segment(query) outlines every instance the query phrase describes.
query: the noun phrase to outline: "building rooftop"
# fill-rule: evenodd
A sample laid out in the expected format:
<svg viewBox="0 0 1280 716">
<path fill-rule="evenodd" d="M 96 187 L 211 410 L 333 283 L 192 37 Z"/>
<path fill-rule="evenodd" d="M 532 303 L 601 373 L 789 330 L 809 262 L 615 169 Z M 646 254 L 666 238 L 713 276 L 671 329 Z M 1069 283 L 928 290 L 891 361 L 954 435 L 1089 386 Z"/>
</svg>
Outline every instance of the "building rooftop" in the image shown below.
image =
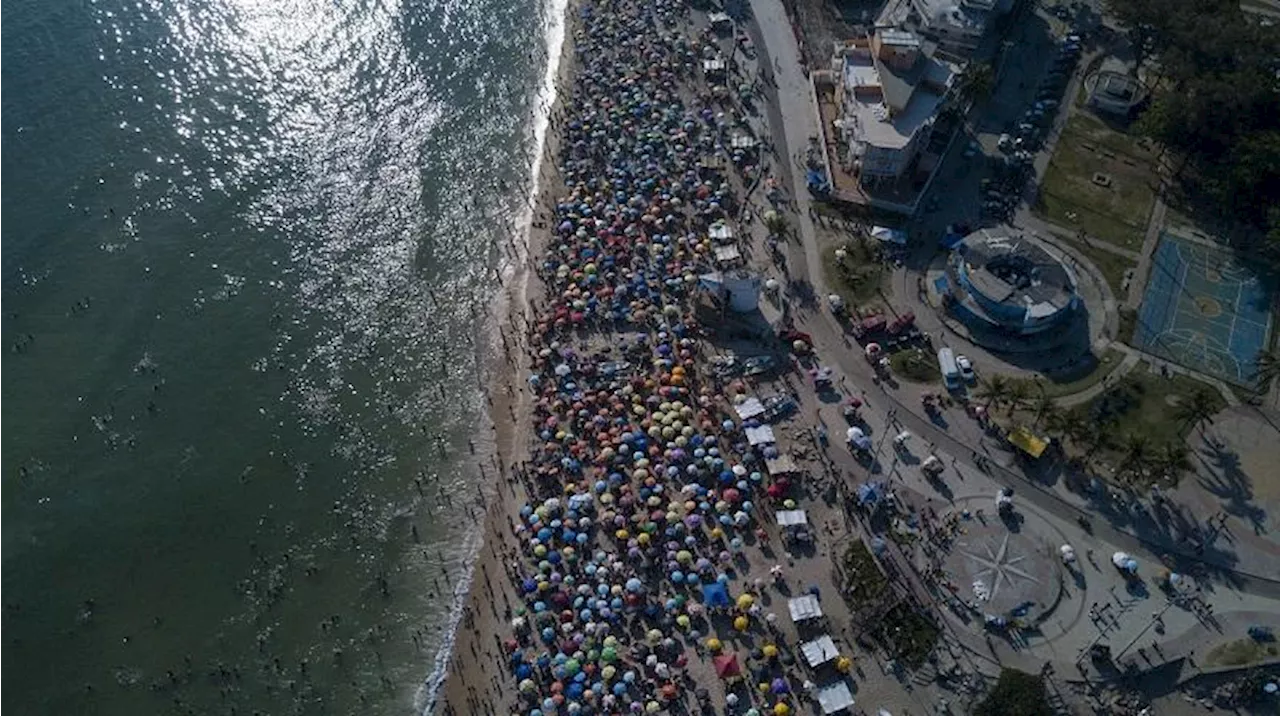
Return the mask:
<svg viewBox="0 0 1280 716">
<path fill-rule="evenodd" d="M 966 237 L 963 247 L 962 254 L 970 284 L 990 300 L 1026 308 L 1031 318 L 1050 315 L 1068 306 L 1075 295 L 1077 282 L 1075 276 L 1062 259 L 1051 253 L 1039 242 L 1028 237 L 997 234 L 984 230 Z"/>
<path fill-rule="evenodd" d="M 1101 72 L 1098 78 L 1096 88 L 1097 92 L 1125 102 L 1131 101 L 1136 97 L 1139 87 L 1136 79 L 1132 77 L 1113 72 Z"/>
<path fill-rule="evenodd" d="M 921 39 L 916 35 L 908 31 L 897 29 L 890 29 L 886 30 L 881 30 L 878 34 L 880 40 L 883 44 L 897 47 L 918 48 L 921 46 Z"/>
<path fill-rule="evenodd" d="M 951 71 L 935 59 L 923 57 L 907 72 L 895 72 L 866 54 L 847 54 L 844 62 L 845 116 L 855 122 L 857 137 L 878 147 L 895 148 L 906 146 L 912 138 L 935 114 L 944 96 L 924 84 L 946 84 L 951 76 Z"/>
<path fill-rule="evenodd" d="M 918 14 L 925 20 L 925 24 L 929 26 L 945 23 L 953 27 L 979 33 L 984 31 L 990 7 L 983 7 L 983 3 L 963 3 L 956 0 L 911 0 L 911 4 Z"/>
</svg>

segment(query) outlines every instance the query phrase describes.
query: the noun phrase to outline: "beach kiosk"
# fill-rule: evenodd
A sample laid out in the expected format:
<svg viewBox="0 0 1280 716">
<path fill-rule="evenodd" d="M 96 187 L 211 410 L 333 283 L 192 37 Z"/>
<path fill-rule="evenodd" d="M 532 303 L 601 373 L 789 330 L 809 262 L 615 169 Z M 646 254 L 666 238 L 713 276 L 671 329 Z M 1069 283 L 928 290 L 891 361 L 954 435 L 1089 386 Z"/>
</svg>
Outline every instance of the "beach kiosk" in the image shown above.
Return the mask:
<svg viewBox="0 0 1280 716">
<path fill-rule="evenodd" d="M 847 683 L 843 680 L 821 687 L 817 694 L 818 701 L 822 709 L 823 714 L 833 714 L 846 712 L 854 706 L 855 700 Z"/>
<path fill-rule="evenodd" d="M 776 519 L 779 526 L 782 530 L 782 536 L 785 543 L 797 542 L 806 544 L 812 542 L 812 536 L 808 530 L 807 513 L 803 510 L 784 510 L 776 513 Z"/>
<path fill-rule="evenodd" d="M 744 431 L 749 443 L 752 447 L 763 445 L 767 445 L 776 443 L 776 438 L 774 432 L 770 426 L 766 425 L 755 427 L 748 427 Z"/>
<path fill-rule="evenodd" d="M 788 454 L 784 454 L 774 458 L 770 458 L 766 459 L 766 470 L 771 477 L 801 472 L 799 468 L 792 457 Z"/>
<path fill-rule="evenodd" d="M 733 407 L 740 420 L 748 420 L 760 416 L 765 412 L 765 408 L 761 400 L 755 397 L 751 397 L 738 404 Z"/>
<path fill-rule="evenodd" d="M 788 603 L 789 612 L 793 622 L 798 623 L 822 617 L 823 613 L 818 598 L 810 594 L 800 596 L 791 598 Z"/>
<path fill-rule="evenodd" d="M 801 644 L 801 651 L 810 667 L 817 667 L 838 657 L 839 653 L 835 643 L 829 635 L 825 634 L 816 639 Z"/>
</svg>

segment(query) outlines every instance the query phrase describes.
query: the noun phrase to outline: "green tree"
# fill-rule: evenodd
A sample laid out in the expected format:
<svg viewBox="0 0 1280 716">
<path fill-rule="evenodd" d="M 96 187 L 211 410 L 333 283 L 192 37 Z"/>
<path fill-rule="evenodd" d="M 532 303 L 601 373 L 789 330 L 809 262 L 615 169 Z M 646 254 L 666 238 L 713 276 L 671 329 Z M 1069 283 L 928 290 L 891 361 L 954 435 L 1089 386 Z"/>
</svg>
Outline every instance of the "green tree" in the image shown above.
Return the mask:
<svg viewBox="0 0 1280 716">
<path fill-rule="evenodd" d="M 1189 455 L 1190 451 L 1185 443 L 1177 442 L 1172 442 L 1164 444 L 1156 455 L 1154 461 L 1154 468 L 1158 475 L 1172 484 L 1176 484 L 1183 473 L 1189 471 L 1192 467 Z"/>
<path fill-rule="evenodd" d="M 1217 412 L 1220 399 L 1218 395 L 1207 388 L 1197 388 L 1191 395 L 1183 398 L 1175 408 L 1174 417 L 1183 424 L 1183 428 L 1193 427 L 1202 430 L 1205 423 L 1212 423 L 1213 415 Z"/>
<path fill-rule="evenodd" d="M 993 67 L 989 63 L 981 62 L 972 62 L 964 71 L 957 84 L 957 94 L 963 104 L 973 103 L 980 104 L 989 98 L 995 87 L 995 76 Z"/>
<path fill-rule="evenodd" d="M 1084 428 L 1080 437 L 1081 441 L 1086 447 L 1086 452 L 1083 458 L 1086 463 L 1090 462 L 1097 453 L 1105 449 L 1110 449 L 1116 445 L 1115 433 L 1112 425 L 1102 421 L 1094 420 L 1087 420 L 1084 424 Z"/>
<path fill-rule="evenodd" d="M 1002 669 L 996 684 L 983 700 L 976 704 L 972 712 L 974 716 L 1051 716 L 1054 712 L 1048 701 L 1047 693 L 1043 677 L 1013 669 Z"/>
<path fill-rule="evenodd" d="M 997 373 L 984 379 L 975 392 L 975 396 L 984 401 L 984 408 L 989 409 L 993 406 L 997 406 L 1003 403 L 1010 390 L 1010 381 L 1004 376 Z"/>
<path fill-rule="evenodd" d="M 1176 155 L 1174 176 L 1190 198 L 1206 200 L 1232 220 L 1280 232 L 1280 219 L 1275 211 L 1273 197 L 1280 195 L 1280 94 L 1275 83 L 1275 58 L 1280 55 L 1280 34 L 1245 15 L 1233 0 L 1108 0 L 1109 13 L 1125 27 L 1140 62 L 1155 57 L 1160 79 L 1150 82 L 1152 98 L 1134 129 L 1159 144 L 1161 159 L 1166 152 Z"/>
<path fill-rule="evenodd" d="M 1005 397 L 1005 404 L 1007 408 L 1007 416 L 1012 417 L 1015 412 L 1027 406 L 1031 397 L 1031 390 L 1028 384 L 1024 381 L 1013 381 L 1009 386 L 1008 390 Z"/>
<path fill-rule="evenodd" d="M 1033 414 L 1034 420 L 1033 427 L 1037 427 L 1043 422 L 1049 426 L 1055 425 L 1057 418 L 1063 413 L 1055 400 L 1046 394 L 1042 393 L 1033 400 L 1030 408 Z"/>
<path fill-rule="evenodd" d="M 1270 351 L 1260 351 L 1255 358 L 1255 374 L 1260 390 L 1265 391 L 1273 380 L 1280 376 L 1280 353 L 1270 349 Z"/>
<path fill-rule="evenodd" d="M 1117 472 L 1124 477 L 1143 476 L 1153 465 L 1154 456 L 1150 439 L 1145 434 L 1137 433 L 1127 435 L 1122 445 L 1123 455 Z"/>
<path fill-rule="evenodd" d="M 1082 446 L 1088 436 L 1091 423 L 1079 409 L 1070 409 L 1072 410 L 1059 411 L 1058 414 L 1049 418 L 1048 423 L 1052 429 L 1057 431 L 1060 435 L 1078 446 Z"/>
</svg>

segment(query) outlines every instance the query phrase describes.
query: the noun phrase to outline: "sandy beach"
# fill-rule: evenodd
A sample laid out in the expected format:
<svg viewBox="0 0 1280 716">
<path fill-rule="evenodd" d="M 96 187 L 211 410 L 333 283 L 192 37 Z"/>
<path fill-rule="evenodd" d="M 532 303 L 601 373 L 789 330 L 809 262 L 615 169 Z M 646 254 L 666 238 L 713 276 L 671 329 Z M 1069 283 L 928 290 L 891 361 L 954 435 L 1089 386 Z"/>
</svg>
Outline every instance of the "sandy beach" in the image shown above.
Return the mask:
<svg viewBox="0 0 1280 716">
<path fill-rule="evenodd" d="M 775 602 L 763 593 L 764 577 L 742 578 L 769 556 L 777 526 L 752 503 L 752 490 L 765 491 L 764 460 L 777 452 L 746 445 L 725 391 L 744 399 L 750 380 L 727 383 L 709 370 L 696 306 L 721 311 L 727 295 L 711 298 L 694 284 L 718 265 L 710 234 L 733 230 L 750 187 L 759 183 L 760 145 L 729 149 L 732 137 L 750 137 L 745 109 L 727 83 L 745 88 L 756 80 L 737 61 L 736 38 L 719 35 L 682 5 L 644 7 L 626 2 L 571 3 L 556 103 L 540 167 L 540 196 L 533 217 L 527 266 L 506 284 L 516 315 L 527 305 L 534 322 L 503 326 L 503 356 L 489 393 L 497 452 L 496 498 L 490 501 L 471 588 L 435 712 L 445 714 L 658 711 L 697 699 L 704 704 L 759 700 L 774 714 L 788 713 L 790 693 L 804 686 L 781 667 L 795 658 L 781 652 Z M 764 659 L 749 671 L 771 683 L 760 698 L 745 688 L 747 669 L 716 635 Z M 770 498 L 785 494 L 787 480 L 774 480 Z M 786 575 L 801 585 L 809 578 L 798 572 Z M 771 577 L 782 586 L 782 566 Z"/>
</svg>

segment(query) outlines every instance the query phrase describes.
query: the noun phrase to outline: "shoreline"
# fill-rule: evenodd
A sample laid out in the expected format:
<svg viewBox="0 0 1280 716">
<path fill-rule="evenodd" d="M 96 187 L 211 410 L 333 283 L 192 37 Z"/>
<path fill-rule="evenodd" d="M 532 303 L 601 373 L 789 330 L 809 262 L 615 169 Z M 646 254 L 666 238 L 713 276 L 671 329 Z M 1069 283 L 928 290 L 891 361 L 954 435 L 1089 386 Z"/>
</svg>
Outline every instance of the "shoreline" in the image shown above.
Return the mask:
<svg viewBox="0 0 1280 716">
<path fill-rule="evenodd" d="M 542 149 L 533 159 L 529 191 L 525 198 L 527 213 L 512 223 L 526 226 L 525 235 L 512 237 L 513 256 L 500 255 L 497 270 L 502 277 L 501 300 L 488 336 L 489 349 L 481 361 L 481 385 L 488 401 L 486 430 L 494 441 L 488 456 L 480 455 L 481 485 L 487 501 L 484 522 L 475 533 L 479 542 L 464 580 L 459 581 L 459 589 L 466 588 L 449 624 L 451 637 L 441 648 L 431 675 L 434 686 L 419 711 L 424 714 L 446 712 L 456 704 L 468 704 L 491 687 L 481 657 L 487 648 L 484 642 L 500 638 L 505 622 L 494 606 L 497 600 L 519 600 L 503 566 L 503 558 L 510 547 L 510 531 L 502 522 L 519 518 L 519 489 L 507 472 L 528 449 L 528 436 L 518 416 L 528 414 L 530 394 L 518 379 L 528 365 L 530 319 L 541 282 L 532 262 L 546 252 L 552 227 L 549 219 L 540 219 L 539 213 L 553 208 L 562 183 L 557 159 L 563 137 L 555 124 L 573 80 L 577 64 L 574 48 L 575 16 L 578 0 L 566 0 L 561 9 L 562 36 L 554 79 L 549 88 L 554 99 L 545 114 L 544 137 L 533 145 Z M 500 675 L 493 675 L 494 694 L 501 699 Z M 490 711 L 506 706 L 506 699 L 490 705 Z M 543 84 L 536 101 L 544 100 L 548 86 Z"/>
</svg>

